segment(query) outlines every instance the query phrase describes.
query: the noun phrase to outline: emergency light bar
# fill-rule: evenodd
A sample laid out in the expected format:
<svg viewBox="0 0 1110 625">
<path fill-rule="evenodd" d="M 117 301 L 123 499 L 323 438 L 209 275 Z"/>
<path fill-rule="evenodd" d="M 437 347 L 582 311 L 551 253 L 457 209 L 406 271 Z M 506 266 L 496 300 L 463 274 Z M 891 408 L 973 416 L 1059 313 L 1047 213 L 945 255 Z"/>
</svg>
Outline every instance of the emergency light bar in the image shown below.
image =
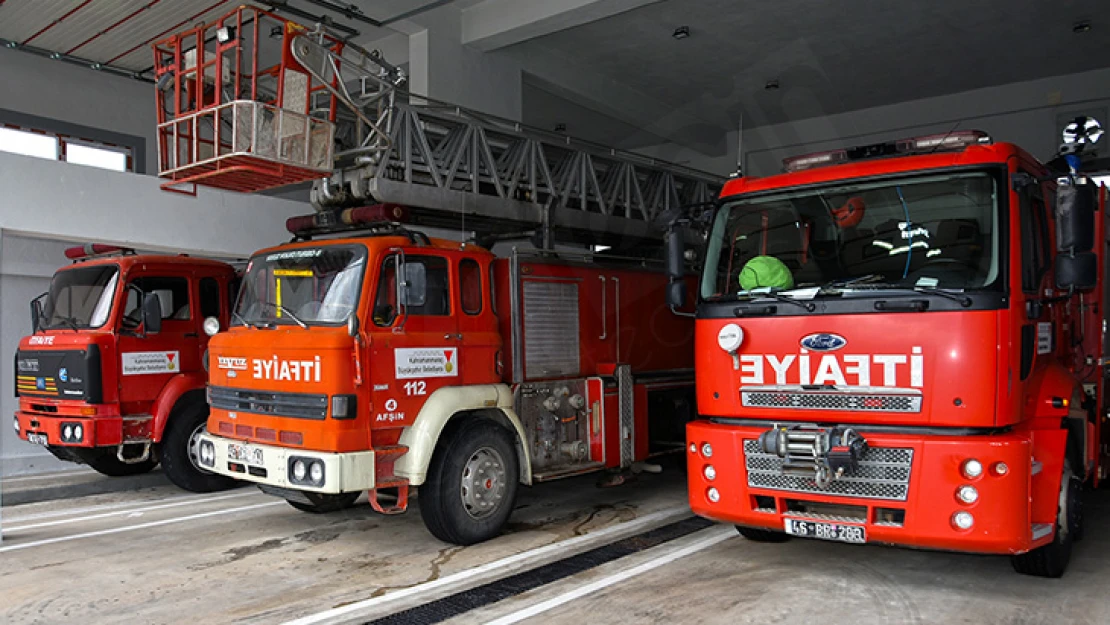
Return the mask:
<svg viewBox="0 0 1110 625">
<path fill-rule="evenodd" d="M 103 244 L 88 243 L 82 246 L 76 246 L 65 249 L 64 253 L 67 258 L 73 260 L 80 260 L 96 256 L 122 254 L 135 254 L 135 249 Z"/>
<path fill-rule="evenodd" d="M 975 130 L 966 130 L 940 134 L 929 135 L 829 151 L 812 153 L 783 159 L 783 170 L 788 173 L 800 171 L 816 167 L 889 156 L 919 154 L 940 151 L 954 151 L 961 150 L 973 145 L 992 144 L 992 139 L 986 132 Z"/>
<path fill-rule="evenodd" d="M 336 211 L 318 212 L 314 214 L 292 217 L 286 220 L 286 228 L 292 235 L 299 236 L 336 232 L 404 223 L 408 220 L 408 210 L 403 206 L 395 204 L 378 204 L 369 206 L 345 209 Z"/>
</svg>

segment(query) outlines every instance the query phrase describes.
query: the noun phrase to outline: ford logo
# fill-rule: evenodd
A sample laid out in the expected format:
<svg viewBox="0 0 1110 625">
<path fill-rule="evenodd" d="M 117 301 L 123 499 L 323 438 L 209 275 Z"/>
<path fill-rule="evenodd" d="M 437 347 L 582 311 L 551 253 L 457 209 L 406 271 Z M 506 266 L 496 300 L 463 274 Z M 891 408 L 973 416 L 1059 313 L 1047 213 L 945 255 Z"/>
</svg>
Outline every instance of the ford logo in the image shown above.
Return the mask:
<svg viewBox="0 0 1110 625">
<path fill-rule="evenodd" d="M 832 351 L 844 347 L 847 343 L 846 339 L 836 334 L 824 333 L 809 334 L 800 340 L 801 347 L 814 351 Z"/>
</svg>

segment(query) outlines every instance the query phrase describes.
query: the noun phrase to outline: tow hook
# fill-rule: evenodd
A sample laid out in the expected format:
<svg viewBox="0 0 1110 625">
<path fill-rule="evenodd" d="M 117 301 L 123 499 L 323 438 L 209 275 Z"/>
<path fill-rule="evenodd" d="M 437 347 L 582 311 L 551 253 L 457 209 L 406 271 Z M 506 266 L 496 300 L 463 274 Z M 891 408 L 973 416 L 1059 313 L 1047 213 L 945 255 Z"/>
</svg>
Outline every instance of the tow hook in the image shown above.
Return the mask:
<svg viewBox="0 0 1110 625">
<path fill-rule="evenodd" d="M 757 442 L 763 451 L 783 458 L 782 472 L 802 476 L 813 476 L 817 486 L 826 488 L 834 481 L 855 470 L 868 449 L 867 440 L 851 428 L 826 428 L 796 425 L 788 427 L 776 427 L 761 434 Z"/>
</svg>

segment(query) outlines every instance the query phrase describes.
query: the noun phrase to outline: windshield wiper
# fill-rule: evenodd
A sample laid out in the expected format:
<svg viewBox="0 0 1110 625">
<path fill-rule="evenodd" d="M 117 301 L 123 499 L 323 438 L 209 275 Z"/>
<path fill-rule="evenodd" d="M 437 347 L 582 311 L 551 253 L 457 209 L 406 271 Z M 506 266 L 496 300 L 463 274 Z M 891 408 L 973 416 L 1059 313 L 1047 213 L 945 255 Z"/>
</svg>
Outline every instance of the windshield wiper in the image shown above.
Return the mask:
<svg viewBox="0 0 1110 625">
<path fill-rule="evenodd" d="M 773 291 L 761 292 L 749 292 L 749 296 L 755 299 L 761 297 L 766 297 L 774 299 L 778 301 L 792 304 L 803 308 L 808 312 L 813 312 L 817 307 L 811 302 L 804 302 L 792 297 Z"/>
<path fill-rule="evenodd" d="M 872 286 L 884 283 L 885 277 L 880 274 L 868 274 L 863 276 L 844 280 L 836 280 L 824 283 L 819 288 L 819 292 L 826 292 L 831 289 L 840 289 L 849 288 L 857 286 Z"/>
<path fill-rule="evenodd" d="M 258 327 L 251 323 L 247 321 L 248 320 L 238 313 L 232 310 L 231 315 L 233 319 L 237 319 L 239 321 L 245 326 L 257 328 Z"/>
<path fill-rule="evenodd" d="M 923 293 L 937 295 L 944 297 L 957 302 L 963 307 L 967 308 L 971 306 L 973 302 L 969 296 L 963 293 L 958 294 L 946 291 L 934 286 L 914 286 L 913 290 Z"/>
<path fill-rule="evenodd" d="M 292 311 L 283 305 L 278 304 L 271 302 L 267 302 L 267 304 L 287 315 L 296 323 L 301 327 L 307 329 L 308 325 L 297 317 Z"/>
<path fill-rule="evenodd" d="M 79 332 L 80 329 L 74 317 L 70 317 L 58 316 L 58 319 L 63 323 L 71 328 L 75 332 Z"/>
</svg>

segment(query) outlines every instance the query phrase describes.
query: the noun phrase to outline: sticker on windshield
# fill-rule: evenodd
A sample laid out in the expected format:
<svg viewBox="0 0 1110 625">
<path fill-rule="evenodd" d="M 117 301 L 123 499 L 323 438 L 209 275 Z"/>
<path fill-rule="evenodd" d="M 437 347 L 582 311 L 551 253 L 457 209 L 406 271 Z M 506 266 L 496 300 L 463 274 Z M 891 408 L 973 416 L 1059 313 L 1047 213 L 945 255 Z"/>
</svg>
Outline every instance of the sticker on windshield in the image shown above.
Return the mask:
<svg viewBox="0 0 1110 625">
<path fill-rule="evenodd" d="M 154 374 L 175 373 L 180 370 L 179 357 L 179 351 L 158 351 L 156 352 L 130 352 L 121 354 L 122 368 L 122 375 L 137 375 Z"/>
<path fill-rule="evenodd" d="M 402 379 L 437 377 L 454 377 L 459 375 L 457 348 L 439 347 L 441 348 L 398 348 L 394 350 L 395 358 L 395 378 Z"/>
<path fill-rule="evenodd" d="M 323 253 L 323 249 L 314 249 L 292 250 L 267 255 L 265 260 L 268 262 L 279 260 L 293 259 L 314 258 L 319 256 Z"/>
</svg>

